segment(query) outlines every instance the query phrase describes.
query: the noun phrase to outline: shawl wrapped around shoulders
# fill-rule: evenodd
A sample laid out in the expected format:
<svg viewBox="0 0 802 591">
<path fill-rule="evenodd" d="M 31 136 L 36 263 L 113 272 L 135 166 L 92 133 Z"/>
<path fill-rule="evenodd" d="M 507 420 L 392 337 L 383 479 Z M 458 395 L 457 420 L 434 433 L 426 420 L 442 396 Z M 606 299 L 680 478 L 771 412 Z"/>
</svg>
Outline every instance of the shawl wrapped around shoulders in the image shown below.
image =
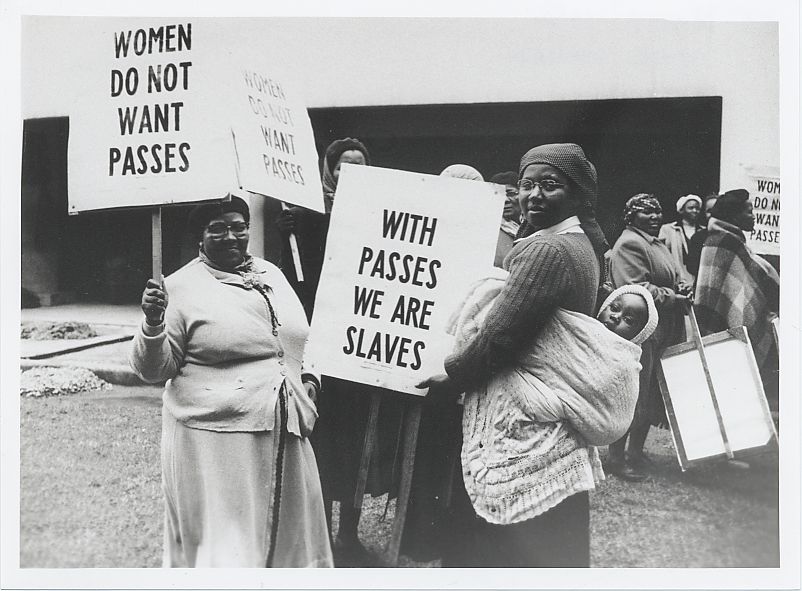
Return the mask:
<svg viewBox="0 0 802 591">
<path fill-rule="evenodd" d="M 779 276 L 769 263 L 753 253 L 747 246 L 743 232 L 737 226 L 711 217 L 701 256 L 695 295 L 694 307 L 702 333 L 708 334 L 744 325 L 748 331 L 758 365 L 762 367 L 769 357 L 773 344 L 771 325 L 779 310 Z"/>
</svg>

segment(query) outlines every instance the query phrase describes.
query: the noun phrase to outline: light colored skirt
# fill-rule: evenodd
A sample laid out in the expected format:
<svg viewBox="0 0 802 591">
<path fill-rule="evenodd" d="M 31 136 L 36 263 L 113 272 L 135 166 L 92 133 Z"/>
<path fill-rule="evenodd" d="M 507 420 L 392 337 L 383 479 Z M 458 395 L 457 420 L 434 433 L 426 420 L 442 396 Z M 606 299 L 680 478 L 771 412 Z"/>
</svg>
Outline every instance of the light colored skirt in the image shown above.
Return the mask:
<svg viewBox="0 0 802 591">
<path fill-rule="evenodd" d="M 279 423 L 271 432 L 219 432 L 189 428 L 175 420 L 169 412 L 163 409 L 162 434 L 162 479 L 165 498 L 165 515 L 163 567 L 332 567 L 333 563 L 316 461 L 309 441 L 289 433 Z"/>
</svg>

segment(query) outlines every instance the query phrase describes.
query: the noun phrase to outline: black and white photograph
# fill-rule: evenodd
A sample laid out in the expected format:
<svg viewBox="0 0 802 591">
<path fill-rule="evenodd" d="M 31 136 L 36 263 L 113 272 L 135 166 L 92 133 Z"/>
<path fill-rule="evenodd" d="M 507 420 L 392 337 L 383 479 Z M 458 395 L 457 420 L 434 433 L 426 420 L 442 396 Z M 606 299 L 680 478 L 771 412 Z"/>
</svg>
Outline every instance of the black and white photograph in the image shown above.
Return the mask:
<svg viewBox="0 0 802 591">
<path fill-rule="evenodd" d="M 212 3 L 62 4 L 18 1 L 2 7 L 4 109 L 2 141 L 2 588 L 623 588 L 772 589 L 800 587 L 799 5 L 795 2 L 567 3 L 435 3 L 400 7 Z"/>
</svg>

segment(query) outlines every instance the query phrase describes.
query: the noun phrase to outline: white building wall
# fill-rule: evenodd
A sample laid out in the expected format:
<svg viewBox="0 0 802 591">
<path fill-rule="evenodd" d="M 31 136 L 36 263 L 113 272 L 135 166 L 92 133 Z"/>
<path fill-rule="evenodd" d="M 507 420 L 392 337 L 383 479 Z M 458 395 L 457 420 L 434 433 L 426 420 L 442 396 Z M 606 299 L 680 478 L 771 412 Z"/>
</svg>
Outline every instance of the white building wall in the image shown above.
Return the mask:
<svg viewBox="0 0 802 591">
<path fill-rule="evenodd" d="M 774 22 L 736 23 L 647 20 L 441 19 L 351 19 L 247 19 L 211 19 L 220 48 L 241 47 L 281 61 L 284 70 L 292 70 L 303 88 L 309 107 L 325 107 L 695 96 L 723 96 L 720 186 L 724 190 L 744 184 L 741 165 L 780 166 L 778 25 Z M 23 117 L 66 115 L 76 77 L 88 63 L 76 63 L 69 50 L 80 44 L 78 19 L 31 17 L 23 22 Z M 119 19 L 109 20 L 111 30 L 120 24 Z"/>
</svg>

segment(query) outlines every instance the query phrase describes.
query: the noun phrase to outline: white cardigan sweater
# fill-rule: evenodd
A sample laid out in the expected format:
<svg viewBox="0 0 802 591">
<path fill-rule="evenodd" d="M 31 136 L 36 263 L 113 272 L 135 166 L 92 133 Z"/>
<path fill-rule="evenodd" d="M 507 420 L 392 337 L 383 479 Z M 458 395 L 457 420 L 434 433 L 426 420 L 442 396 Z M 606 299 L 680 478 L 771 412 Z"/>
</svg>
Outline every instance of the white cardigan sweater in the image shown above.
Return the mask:
<svg viewBox="0 0 802 591">
<path fill-rule="evenodd" d="M 152 329 L 143 325 L 135 336 L 130 362 L 136 373 L 146 382 L 155 383 L 168 380 L 163 396 L 164 410 L 189 427 L 217 431 L 270 431 L 275 425 L 277 403 L 282 385 L 286 387 L 288 412 L 287 425 L 288 431 L 299 436 L 310 434 L 317 416 L 314 404 L 308 397 L 301 381 L 302 360 L 309 327 L 301 304 L 280 270 L 269 262 L 254 257 L 256 276 L 269 288 L 268 293 L 280 325 L 274 335 L 267 302 L 256 289 L 249 288 L 241 276 L 216 270 L 196 259 L 165 279 L 168 296 L 165 330 L 156 328 L 156 335 L 148 336 Z"/>
</svg>

